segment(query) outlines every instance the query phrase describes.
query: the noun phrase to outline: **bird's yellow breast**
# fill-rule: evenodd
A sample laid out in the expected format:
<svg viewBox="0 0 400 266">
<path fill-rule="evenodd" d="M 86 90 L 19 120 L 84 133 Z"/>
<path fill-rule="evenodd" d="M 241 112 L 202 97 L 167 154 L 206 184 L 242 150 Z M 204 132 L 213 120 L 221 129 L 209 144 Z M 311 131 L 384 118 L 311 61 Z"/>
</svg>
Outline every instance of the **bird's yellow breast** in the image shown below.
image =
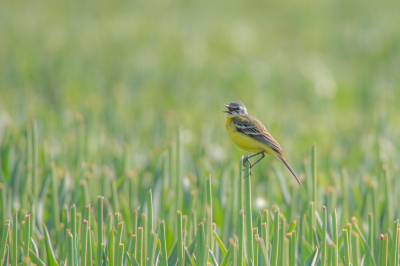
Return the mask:
<svg viewBox="0 0 400 266">
<path fill-rule="evenodd" d="M 239 148 L 249 152 L 255 153 L 259 153 L 261 151 L 265 151 L 265 153 L 269 154 L 273 154 L 273 153 L 272 149 L 268 146 L 240 132 L 238 132 L 232 120 L 232 117 L 227 117 L 229 118 L 226 118 L 225 128 L 228 133 L 229 136 L 236 146 L 240 147 Z"/>
</svg>

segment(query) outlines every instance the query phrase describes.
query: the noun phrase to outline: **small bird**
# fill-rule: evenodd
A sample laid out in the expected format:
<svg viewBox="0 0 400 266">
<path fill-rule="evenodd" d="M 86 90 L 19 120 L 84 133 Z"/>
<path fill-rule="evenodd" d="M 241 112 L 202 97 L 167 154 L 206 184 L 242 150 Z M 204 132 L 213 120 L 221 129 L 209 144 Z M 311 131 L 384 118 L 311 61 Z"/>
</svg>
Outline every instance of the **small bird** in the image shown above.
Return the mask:
<svg viewBox="0 0 400 266">
<path fill-rule="evenodd" d="M 283 156 L 287 153 L 282 149 L 278 143 L 266 129 L 262 123 L 252 116 L 248 115 L 247 110 L 243 103 L 239 101 L 234 101 L 227 105 L 223 105 L 229 109 L 223 112 L 227 113 L 225 127 L 231 139 L 235 145 L 244 150 L 255 154 L 244 158 L 243 162 L 248 161 L 250 166 L 250 170 L 261 160 L 265 157 L 265 153 L 273 156 L 281 161 L 300 185 L 303 185 L 294 171 Z M 249 159 L 260 154 L 261 156 L 255 163 L 251 164 Z"/>
</svg>

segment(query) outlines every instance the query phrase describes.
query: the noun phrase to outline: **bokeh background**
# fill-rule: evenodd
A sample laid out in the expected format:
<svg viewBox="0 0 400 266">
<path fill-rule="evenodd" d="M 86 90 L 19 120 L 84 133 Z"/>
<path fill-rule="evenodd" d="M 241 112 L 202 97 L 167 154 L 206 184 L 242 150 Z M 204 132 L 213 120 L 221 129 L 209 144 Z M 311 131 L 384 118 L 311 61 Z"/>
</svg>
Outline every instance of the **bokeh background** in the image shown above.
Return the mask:
<svg viewBox="0 0 400 266">
<path fill-rule="evenodd" d="M 398 2 L 352 1 L 290 1 L 281 3 L 268 1 L 241 2 L 237 1 L 56 1 L 17 1 L 3 1 L 0 13 L 0 103 L 2 135 L 6 124 L 23 125 L 34 118 L 38 118 L 44 136 L 57 129 L 63 131 L 69 128 L 76 112 L 82 114 L 92 127 L 100 127 L 102 133 L 111 132 L 123 140 L 150 139 L 137 145 L 144 154 L 154 144 L 162 144 L 168 134 L 178 127 L 189 130 L 193 136 L 191 145 L 196 146 L 204 132 L 212 132 L 210 140 L 218 144 L 225 154 L 237 150 L 228 142 L 224 127 L 223 104 L 240 99 L 247 107 L 250 114 L 261 120 L 289 154 L 294 165 L 305 155 L 313 142 L 317 142 L 321 152 L 327 155 L 338 154 L 341 160 L 363 160 L 360 151 L 369 147 L 368 140 L 382 136 L 393 141 L 399 136 L 399 102 L 400 22 Z"/>
<path fill-rule="evenodd" d="M 206 176 L 212 175 L 213 217 L 218 233 L 226 244 L 233 235 L 240 204 L 239 158 L 245 153 L 233 145 L 224 129 L 225 117 L 223 105 L 235 100 L 243 101 L 250 115 L 260 120 L 288 154 L 287 159 L 304 183 L 304 188 L 298 186 L 283 166 L 269 156 L 253 170 L 252 187 L 253 216 L 276 203 L 289 222 L 301 219 L 302 229 L 311 212 L 309 201 L 314 199 L 317 212 L 322 213 L 322 205 L 327 206 L 328 218 L 336 207 L 341 229 L 355 215 L 366 234 L 373 235 L 376 257 L 381 233 L 391 229 L 393 220 L 399 217 L 400 184 L 396 179 L 400 170 L 400 63 L 400 1 L 346 0 L 263 1 L 201 0 L 114 0 L 43 0 L 39 1 L 3 0 L 0 4 L 0 169 L 1 190 L 8 203 L 2 202 L 2 224 L 18 208 L 21 215 L 31 213 L 38 240 L 42 220 L 48 226 L 60 260 L 65 260 L 60 219 L 67 225 L 66 213 L 75 202 L 79 212 L 85 213 L 84 205 L 96 206 L 96 195 L 105 195 L 105 215 L 120 211 L 130 227 L 133 211 L 140 205 L 146 214 L 146 192 L 153 189 L 155 223 L 166 218 L 168 249 L 176 239 L 176 210 L 182 210 L 194 224 L 206 216 Z M 313 142 L 318 146 L 317 189 L 313 197 L 310 157 Z M 367 222 L 370 211 L 374 213 L 374 232 L 368 231 Z M 303 262 L 312 252 L 300 247 Z M 306 238 L 311 244 L 313 240 L 311 230 Z M 197 209 L 198 221 L 190 213 Z M 344 258 L 344 249 L 342 244 L 339 257 Z"/>
<path fill-rule="evenodd" d="M 231 143 L 224 128 L 224 105 L 236 99 L 246 104 L 249 113 L 260 120 L 288 153 L 288 160 L 298 172 L 303 173 L 303 165 L 309 154 L 312 143 L 317 143 L 321 176 L 329 182 L 331 170 L 347 167 L 351 175 L 362 177 L 383 161 L 388 164 L 399 159 L 400 113 L 399 109 L 400 95 L 400 21 L 398 1 L 259 1 L 98 1 L 27 1 L 2 1 L 0 12 L 0 139 L 12 138 L 23 147 L 23 131 L 34 118 L 38 120 L 40 141 L 49 143 L 53 160 L 62 161 L 63 154 L 77 149 L 77 124 L 84 125 L 86 161 L 108 163 L 107 151 L 122 157 L 124 145 L 129 144 L 133 152 L 132 161 L 134 165 L 150 163 L 155 152 L 168 146 L 176 137 L 176 132 L 181 129 L 187 154 L 202 151 L 217 166 L 239 158 L 243 153 Z M 257 172 L 262 178 L 270 169 L 272 158 L 258 166 Z"/>
</svg>

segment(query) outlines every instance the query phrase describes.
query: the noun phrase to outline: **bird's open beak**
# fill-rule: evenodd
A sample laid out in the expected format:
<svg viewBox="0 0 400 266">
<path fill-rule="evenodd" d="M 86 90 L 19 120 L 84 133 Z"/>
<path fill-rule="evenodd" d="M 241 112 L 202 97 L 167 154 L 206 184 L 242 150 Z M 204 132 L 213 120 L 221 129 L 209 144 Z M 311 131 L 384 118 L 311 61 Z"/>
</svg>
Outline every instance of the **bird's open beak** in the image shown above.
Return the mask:
<svg viewBox="0 0 400 266">
<path fill-rule="evenodd" d="M 225 111 L 223 111 L 223 112 L 231 114 L 232 113 L 232 109 L 229 107 L 230 106 L 225 104 L 223 105 L 229 109 Z"/>
</svg>

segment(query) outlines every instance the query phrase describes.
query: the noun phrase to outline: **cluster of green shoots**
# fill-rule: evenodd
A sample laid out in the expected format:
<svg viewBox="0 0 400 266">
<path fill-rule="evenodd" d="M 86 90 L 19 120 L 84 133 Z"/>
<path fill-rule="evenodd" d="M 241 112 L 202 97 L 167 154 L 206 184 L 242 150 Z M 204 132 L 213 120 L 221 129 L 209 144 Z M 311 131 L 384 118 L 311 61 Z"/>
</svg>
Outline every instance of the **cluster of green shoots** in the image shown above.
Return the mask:
<svg viewBox="0 0 400 266">
<path fill-rule="evenodd" d="M 2 154 L 2 162 L 0 172 L 0 237 L 0 265 L 36 264 L 42 266 L 85 266 L 100 265 L 104 266 L 201 265 L 256 265 L 275 266 L 314 265 L 328 266 L 341 265 L 398 265 L 400 227 L 397 219 L 392 225 L 389 198 L 385 202 L 383 211 L 374 205 L 374 198 L 367 204 L 379 214 L 369 214 L 367 223 L 355 218 L 345 217 L 348 212 L 345 208 L 350 199 L 342 198 L 342 223 L 338 221 L 337 209 L 330 211 L 325 207 L 318 208 L 316 145 L 312 147 L 311 160 L 312 200 L 306 203 L 309 208 L 298 214 L 292 208 L 288 215 L 293 220 L 288 220 L 277 205 L 272 205 L 271 210 L 254 211 L 249 164 L 240 160 L 240 172 L 230 171 L 229 182 L 233 181 L 228 199 L 224 202 L 223 195 L 213 192 L 214 178 L 199 179 L 198 192 L 184 195 L 182 172 L 182 145 L 178 138 L 177 145 L 162 155 L 163 163 L 160 171 L 154 169 L 160 166 L 150 166 L 160 178 L 159 186 L 152 184 L 153 188 L 143 193 L 149 173 L 131 174 L 127 169 L 121 178 L 109 178 L 110 171 L 104 171 L 100 174 L 92 175 L 85 172 L 84 166 L 77 168 L 77 180 L 72 180 L 76 186 L 71 189 L 71 177 L 64 174 L 60 178 L 59 167 L 42 153 L 42 161 L 45 166 L 48 161 L 48 169 L 39 171 L 39 152 L 36 123 L 27 131 L 25 156 L 14 156 L 15 165 L 10 164 L 12 147 Z M 387 233 L 376 238 L 376 232 L 382 228 L 382 217 L 387 221 Z M 298 186 L 292 188 L 292 207 L 296 205 L 295 191 L 305 189 Z M 109 196 L 97 196 L 97 201 L 92 201 L 90 194 L 102 192 Z M 374 197 L 376 190 L 372 187 L 364 195 Z M 125 169 L 129 168 L 129 156 L 127 152 L 124 159 Z M 39 182 L 40 176 L 47 177 Z M 389 191 L 387 182 L 385 190 Z M 93 166 L 91 172 L 96 172 Z"/>
</svg>

